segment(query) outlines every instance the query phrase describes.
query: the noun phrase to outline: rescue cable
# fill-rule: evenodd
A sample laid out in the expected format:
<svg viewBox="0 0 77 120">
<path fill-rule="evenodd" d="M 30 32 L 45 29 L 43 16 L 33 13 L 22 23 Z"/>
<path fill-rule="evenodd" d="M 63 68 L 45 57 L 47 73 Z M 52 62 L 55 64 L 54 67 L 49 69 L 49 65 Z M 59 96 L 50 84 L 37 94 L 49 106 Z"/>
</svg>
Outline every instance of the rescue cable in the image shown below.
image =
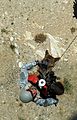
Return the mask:
<svg viewBox="0 0 77 120">
<path fill-rule="evenodd" d="M 77 34 L 70 43 L 64 52 L 61 56 L 61 59 L 63 57 L 66 52 L 70 47 L 75 40 L 76 40 L 77 36 Z"/>
</svg>

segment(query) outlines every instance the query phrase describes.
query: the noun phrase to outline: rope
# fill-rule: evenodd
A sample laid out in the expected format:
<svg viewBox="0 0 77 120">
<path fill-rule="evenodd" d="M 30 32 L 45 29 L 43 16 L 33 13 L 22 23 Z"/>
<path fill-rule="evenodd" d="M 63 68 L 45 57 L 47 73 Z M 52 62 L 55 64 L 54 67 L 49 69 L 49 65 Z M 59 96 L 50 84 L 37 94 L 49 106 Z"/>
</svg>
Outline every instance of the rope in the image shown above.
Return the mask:
<svg viewBox="0 0 77 120">
<path fill-rule="evenodd" d="M 61 59 L 63 57 L 66 52 L 75 40 L 77 36 L 77 34 L 70 43 L 64 52 L 61 56 Z"/>
</svg>

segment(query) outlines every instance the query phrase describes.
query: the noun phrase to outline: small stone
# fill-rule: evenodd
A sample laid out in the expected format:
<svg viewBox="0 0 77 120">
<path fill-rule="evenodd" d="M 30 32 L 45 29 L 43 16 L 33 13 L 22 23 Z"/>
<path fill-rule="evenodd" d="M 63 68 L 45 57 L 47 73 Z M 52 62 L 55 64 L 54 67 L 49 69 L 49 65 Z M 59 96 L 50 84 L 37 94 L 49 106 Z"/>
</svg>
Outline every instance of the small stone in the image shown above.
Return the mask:
<svg viewBox="0 0 77 120">
<path fill-rule="evenodd" d="M 38 120 L 38 117 L 35 117 L 34 120 Z"/>
<path fill-rule="evenodd" d="M 67 0 L 63 0 L 63 3 L 66 4 L 69 2 Z"/>
<path fill-rule="evenodd" d="M 14 31 L 14 35 L 17 35 L 16 31 L 15 33 Z"/>
<path fill-rule="evenodd" d="M 17 112 L 17 110 L 14 111 Z"/>
<path fill-rule="evenodd" d="M 7 11 L 5 11 L 5 15 L 8 15 Z"/>
<path fill-rule="evenodd" d="M 21 62 L 19 62 L 19 67 L 20 69 L 23 65 L 23 63 Z"/>
<path fill-rule="evenodd" d="M 19 61 L 19 59 L 18 59 L 17 59 L 16 63 L 20 62 Z M 18 55 L 17 57 L 18 58 Z"/>
<path fill-rule="evenodd" d="M 58 3 L 58 1 L 54 2 L 57 3 Z"/>
<path fill-rule="evenodd" d="M 70 53 L 68 53 L 67 55 L 69 58 L 70 54 Z"/>
<path fill-rule="evenodd" d="M 18 106 L 23 107 L 23 104 L 21 103 L 18 104 L 20 105 Z"/>
<path fill-rule="evenodd" d="M 62 9 L 64 12 L 65 8 L 64 5 Z"/>
<path fill-rule="evenodd" d="M 41 29 L 44 29 L 44 26 L 41 26 Z"/>
<path fill-rule="evenodd" d="M 70 28 L 72 35 L 74 33 L 76 29 L 73 27 L 71 28 Z"/>
<path fill-rule="evenodd" d="M 13 23 L 15 22 L 11 22 L 11 25 L 15 24 Z"/>
<path fill-rule="evenodd" d="M 3 87 L 5 86 L 1 85 L 1 89 L 5 88 Z"/>
<path fill-rule="evenodd" d="M 28 46 L 26 45 L 28 44 L 24 43 L 25 46 Z"/>
<path fill-rule="evenodd" d="M 6 41 L 2 40 L 2 44 L 3 43 Z"/>
<path fill-rule="evenodd" d="M 3 99 L 2 103 L 5 104 L 6 103 Z"/>
<path fill-rule="evenodd" d="M 33 40 L 33 38 L 31 32 L 27 31 L 26 32 L 25 36 L 26 40 Z"/>
<path fill-rule="evenodd" d="M 15 65 L 13 65 L 13 68 L 15 68 Z"/>
<path fill-rule="evenodd" d="M 19 100 L 17 97 L 16 99 L 17 103 Z"/>
<path fill-rule="evenodd" d="M 20 54 L 17 48 L 15 48 L 15 52 L 18 56 Z"/>
<path fill-rule="evenodd" d="M 68 62 L 68 59 L 66 58 L 63 59 L 65 60 L 63 61 Z"/>
<path fill-rule="evenodd" d="M 21 5 L 21 3 L 18 4 Z"/>
<path fill-rule="evenodd" d="M 13 52 L 15 50 L 15 46 L 12 44 L 11 43 L 10 47 L 12 50 Z M 10 44 L 10 43 L 9 42 L 9 44 Z"/>
<path fill-rule="evenodd" d="M 2 15 L 3 19 L 5 15 L 3 13 Z"/>
<path fill-rule="evenodd" d="M 25 19 L 28 21 L 29 19 L 30 18 Z"/>
<path fill-rule="evenodd" d="M 17 43 L 14 43 L 15 47 L 18 47 Z"/>
<path fill-rule="evenodd" d="M 10 37 L 10 38 L 11 43 L 14 39 L 13 37 Z"/>
<path fill-rule="evenodd" d="M 61 67 L 58 67 L 58 70 L 61 70 Z"/>
</svg>

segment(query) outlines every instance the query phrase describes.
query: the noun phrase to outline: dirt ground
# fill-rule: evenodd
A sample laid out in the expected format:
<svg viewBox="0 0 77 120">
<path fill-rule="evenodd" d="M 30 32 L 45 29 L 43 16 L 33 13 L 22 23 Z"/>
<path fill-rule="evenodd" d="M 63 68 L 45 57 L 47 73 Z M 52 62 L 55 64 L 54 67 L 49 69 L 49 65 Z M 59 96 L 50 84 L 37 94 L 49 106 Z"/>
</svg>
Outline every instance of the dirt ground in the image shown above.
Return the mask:
<svg viewBox="0 0 77 120">
<path fill-rule="evenodd" d="M 56 65 L 54 69 L 55 73 L 56 74 L 63 79 L 65 79 L 69 82 L 69 86 L 65 92 L 65 94 L 60 97 L 58 97 L 59 99 L 59 103 L 56 108 L 53 104 L 53 106 L 45 107 L 36 106 L 34 103 L 24 104 L 19 101 L 19 96 L 18 77 L 19 69 L 17 65 L 17 60 L 21 60 L 24 62 L 35 60 L 34 53 L 30 47 L 31 46 L 27 46 L 26 35 L 26 31 L 31 32 L 34 37 L 37 33 L 49 33 L 53 36 L 61 38 L 59 42 L 63 42 L 63 46 L 65 49 L 77 34 L 77 19 L 73 18 L 73 0 L 21 0 L 0 0 L 0 120 L 71 120 L 72 116 L 73 115 L 77 113 L 77 37 L 73 43 L 62 58 Z M 12 46 L 12 42 L 16 42 L 18 46 L 17 46 L 20 52 L 20 54 L 19 55 L 18 51 L 14 52 L 14 46 Z"/>
</svg>

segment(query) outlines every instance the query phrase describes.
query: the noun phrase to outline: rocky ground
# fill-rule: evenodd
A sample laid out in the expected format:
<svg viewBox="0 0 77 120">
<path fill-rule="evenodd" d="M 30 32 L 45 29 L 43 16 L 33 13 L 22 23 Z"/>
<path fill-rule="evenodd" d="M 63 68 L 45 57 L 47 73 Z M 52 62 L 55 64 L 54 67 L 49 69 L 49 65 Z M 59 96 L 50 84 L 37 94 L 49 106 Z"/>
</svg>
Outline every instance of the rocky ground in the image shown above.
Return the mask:
<svg viewBox="0 0 77 120">
<path fill-rule="evenodd" d="M 73 39 L 77 34 L 77 19 L 73 17 L 73 0 L 37 0 L 39 1 L 33 0 L 0 0 L 0 120 L 71 120 L 72 116 L 73 115 L 77 113 L 77 60 L 77 37 L 74 41 L 63 57 L 61 59 L 56 65 L 54 69 L 55 73 L 56 74 L 66 81 L 65 92 L 65 94 L 60 97 L 58 97 L 60 101 L 57 107 L 53 106 L 45 107 L 40 107 L 35 105 L 34 103 L 24 104 L 20 102 L 18 97 L 19 93 L 18 80 L 18 72 L 19 74 L 18 61 L 28 62 L 38 58 L 34 57 L 35 49 L 31 44 L 33 43 L 37 44 L 31 37 L 31 32 L 33 37 L 34 36 L 39 33 L 50 33 L 52 36 L 60 38 L 60 42 L 64 43 L 62 47 L 66 49 L 67 47 Z M 32 39 L 31 41 L 30 43 L 30 39 Z"/>
</svg>

